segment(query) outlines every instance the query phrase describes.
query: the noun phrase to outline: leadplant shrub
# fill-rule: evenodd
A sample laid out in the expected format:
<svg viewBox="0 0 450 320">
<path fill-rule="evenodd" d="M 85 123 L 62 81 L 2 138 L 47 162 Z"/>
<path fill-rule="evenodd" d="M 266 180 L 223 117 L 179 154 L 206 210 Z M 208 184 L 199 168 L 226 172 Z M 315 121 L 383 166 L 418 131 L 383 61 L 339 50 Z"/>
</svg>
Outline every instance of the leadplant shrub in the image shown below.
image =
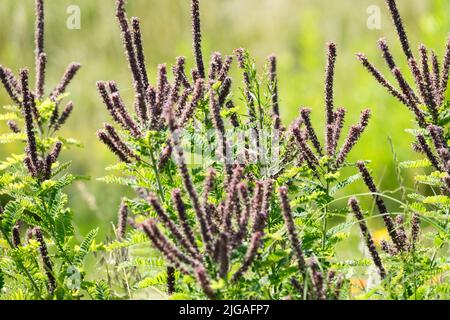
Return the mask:
<svg viewBox="0 0 450 320">
<path fill-rule="evenodd" d="M 395 0 L 386 0 L 404 54 L 414 81 L 414 85 L 410 84 L 391 53 L 385 38 L 378 40 L 378 46 L 387 65 L 397 82 L 400 89 L 395 88 L 375 67 L 364 54 L 358 52 L 357 57 L 363 65 L 388 92 L 413 112 L 417 125 L 414 129 L 407 129 L 415 138 L 412 144 L 412 149 L 423 157 L 418 160 L 407 160 L 399 164 L 399 168 L 416 169 L 424 168 L 424 173 L 415 175 L 416 186 L 404 202 L 396 200 L 401 206 L 402 212 L 397 214 L 394 221 L 389 215 L 381 195 L 371 180 L 368 172 L 361 162 L 360 169 L 370 190 L 373 194 L 380 213 L 383 217 L 391 239 L 390 243 L 383 241 L 380 246 L 386 253 L 386 260 L 390 269 L 398 270 L 396 274 L 384 276 L 390 278 L 383 282 L 380 288 L 374 289 L 368 296 L 377 295 L 403 299 L 423 299 L 448 297 L 448 243 L 449 239 L 448 220 L 450 181 L 449 170 L 448 119 L 449 103 L 446 99 L 450 66 L 450 36 L 446 43 L 444 57 L 441 64 L 434 50 L 429 51 L 423 43 L 418 46 L 418 59 L 413 53 Z M 362 220 L 355 199 L 349 204 L 359 220 Z M 410 228 L 409 236 L 405 229 L 405 217 L 408 217 Z M 382 272 L 381 260 L 374 257 L 380 273 Z M 366 239 L 370 243 L 370 237 L 362 226 Z M 427 228 L 420 237 L 421 224 Z M 372 254 L 374 248 L 369 243 L 369 248 Z"/>
<path fill-rule="evenodd" d="M 36 0 L 36 15 L 35 52 L 36 62 L 35 87 L 31 86 L 28 68 L 21 69 L 18 77 L 9 69 L 0 65 L 0 78 L 13 104 L 4 107 L 6 112 L 0 116 L 2 121 L 6 121 L 11 132 L 0 135 L 1 144 L 10 143 L 25 144 L 24 154 L 12 154 L 0 163 L 0 192 L 6 204 L 0 209 L 0 299 L 74 299 L 81 298 L 81 290 L 84 285 L 83 260 L 89 250 L 97 231 L 91 231 L 76 249 L 72 222 L 73 212 L 67 207 L 68 197 L 64 192 L 64 188 L 80 178 L 68 172 L 70 162 L 59 162 L 59 156 L 62 151 L 73 146 L 78 147 L 80 142 L 57 135 L 71 114 L 74 105 L 71 101 L 60 111 L 63 101 L 68 95 L 65 90 L 80 68 L 79 63 L 70 63 L 58 85 L 51 91 L 45 88 L 47 57 L 44 51 L 44 0 Z"/>
<path fill-rule="evenodd" d="M 328 222 L 346 209 L 329 205 L 339 190 L 361 178 L 359 173 L 342 179 L 340 169 L 353 165 L 345 160 L 366 128 L 370 115 L 369 110 L 363 110 L 359 123 L 351 127 L 340 148 L 338 144 L 342 134 L 346 109 L 334 107 L 334 72 L 337 53 L 334 42 L 328 45 L 325 91 L 326 124 L 323 145 L 311 122 L 309 108 L 301 108 L 299 117 L 287 130 L 280 119 L 275 55 L 269 56 L 265 74 L 259 74 L 249 52 L 244 49 L 236 49 L 233 55 L 224 57 L 218 52 L 212 54 L 209 70 L 205 69 L 202 51 L 198 1 L 192 1 L 193 48 L 196 66 L 188 77 L 184 68 L 186 59 L 180 56 L 173 67 L 173 82 L 168 81 L 167 65 L 159 65 L 157 84 L 151 85 L 147 74 L 138 18 L 127 19 L 124 0 L 117 0 L 116 12 L 135 91 L 134 113 L 128 111 L 114 82 L 99 81 L 97 85 L 100 95 L 116 126 L 107 123 L 98 133 L 99 139 L 117 156 L 120 163 L 108 168 L 113 174 L 100 179 L 109 183 L 117 183 L 132 187 L 137 191 L 138 198 L 123 200 L 116 232 L 118 240 L 106 246 L 109 252 L 119 251 L 126 254 L 112 254 L 112 262 L 126 276 L 117 278 L 117 293 L 132 296 L 132 291 L 155 286 L 175 297 L 244 298 L 338 298 L 344 282 L 343 275 L 333 268 L 336 243 L 345 238 L 341 225 L 330 229 Z M 141 232 L 146 234 L 159 253 L 152 251 L 146 254 L 147 264 L 158 262 L 158 271 L 146 269 L 139 252 L 137 257 L 133 249 L 147 243 Z M 242 73 L 241 108 L 237 102 L 229 72 L 235 58 Z M 281 203 L 271 190 L 280 188 Z M 302 242 L 295 230 L 302 227 Z M 124 232 L 127 224 L 132 226 L 130 233 Z M 294 199 L 289 203 L 287 189 Z M 290 241 L 283 236 L 287 231 Z"/>
</svg>

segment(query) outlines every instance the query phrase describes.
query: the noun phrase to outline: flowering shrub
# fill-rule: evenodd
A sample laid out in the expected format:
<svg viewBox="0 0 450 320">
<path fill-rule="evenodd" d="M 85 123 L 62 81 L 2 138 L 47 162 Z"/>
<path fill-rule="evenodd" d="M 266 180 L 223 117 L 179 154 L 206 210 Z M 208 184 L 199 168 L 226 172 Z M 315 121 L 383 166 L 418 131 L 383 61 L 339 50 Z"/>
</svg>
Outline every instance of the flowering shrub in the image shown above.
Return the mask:
<svg viewBox="0 0 450 320">
<path fill-rule="evenodd" d="M 0 78 L 13 103 L 2 116 L 12 132 L 0 137 L 1 142 L 26 142 L 25 155 L 13 155 L 0 165 L 2 194 L 8 197 L 0 218 L 2 257 L 0 261 L 0 298 L 68 299 L 128 299 L 147 298 L 154 292 L 171 299 L 415 299 L 448 298 L 448 217 L 450 190 L 450 162 L 447 123 L 449 103 L 445 101 L 450 65 L 450 40 L 441 66 L 435 53 L 430 56 L 424 44 L 419 47 L 420 65 L 414 58 L 395 1 L 386 0 L 415 81 L 415 90 L 396 64 L 385 39 L 379 40 L 379 47 L 399 86 L 395 88 L 361 52 L 357 57 L 378 82 L 415 114 L 418 127 L 410 130 L 416 140 L 412 148 L 426 157 L 422 160 L 401 162 L 400 168 L 433 168 L 416 177 L 417 183 L 428 186 L 433 194 L 422 188 L 400 200 L 387 195 L 378 189 L 368 168 L 370 160 L 351 162 L 347 158 L 369 124 L 371 110 L 361 110 L 359 121 L 344 132 L 347 109 L 334 107 L 335 68 L 338 56 L 336 43 L 327 43 L 324 108 L 325 126 L 321 135 L 312 124 L 310 108 L 301 107 L 297 118 L 287 128 L 281 118 L 276 55 L 269 55 L 264 72 L 259 72 L 248 50 L 239 48 L 229 55 L 214 52 L 207 67 L 203 53 L 199 0 L 191 0 L 194 69 L 188 72 L 185 57 L 178 57 L 170 69 L 165 63 L 158 66 L 157 81 L 153 84 L 148 73 L 139 18 L 127 16 L 126 0 L 116 0 L 116 13 L 134 92 L 132 112 L 115 81 L 97 81 L 97 91 L 111 118 L 97 133 L 97 137 L 117 158 L 118 162 L 107 168 L 108 174 L 99 181 L 130 187 L 136 192 L 136 198 L 123 198 L 114 230 L 115 238 L 95 244 L 97 229 L 92 230 L 79 245 L 75 245 L 72 217 L 63 188 L 80 178 L 67 172 L 70 163 L 58 163 L 59 153 L 65 148 L 80 145 L 75 140 L 55 136 L 74 108 L 71 102 L 59 113 L 66 87 L 81 66 L 71 64 L 57 87 L 44 99 L 45 68 L 47 61 L 43 45 L 43 0 L 36 0 L 36 88 L 29 89 L 28 70 L 22 69 L 18 81 L 11 70 L 0 66 Z M 364 255 L 357 254 L 350 260 L 343 260 L 338 249 L 349 236 L 353 226 L 359 226 Z M 375 241 L 367 220 L 379 217 L 384 223 L 389 240 Z M 380 216 L 367 217 L 359 202 L 360 197 L 372 197 Z M 101 271 L 93 275 L 84 273 L 83 260 L 92 251 Z M 369 188 L 356 195 L 343 195 L 346 187 L 358 181 L 362 182 Z M 230 77 L 232 68 L 237 68 L 242 76 L 241 87 Z M 402 213 L 391 212 L 386 199 L 399 203 Z M 355 294 L 355 282 L 369 279 L 362 291 Z M 348 200 L 348 206 L 342 205 L 342 199 Z"/>
<path fill-rule="evenodd" d="M 58 136 L 59 130 L 69 117 L 74 107 L 72 100 L 60 112 L 60 106 L 67 95 L 66 89 L 80 68 L 79 63 L 70 63 L 58 85 L 45 96 L 45 74 L 47 63 L 47 56 L 44 51 L 44 0 L 36 0 L 36 30 L 35 37 L 36 51 L 36 83 L 33 90 L 30 85 L 28 68 L 21 69 L 18 79 L 9 68 L 0 66 L 0 78 L 13 104 L 3 108 L 7 111 L 0 118 L 6 121 L 11 132 L 1 135 L 0 143 L 25 143 L 25 153 L 20 155 L 13 154 L 1 163 L 0 185 L 2 194 L 8 200 L 0 212 L 1 249 L 0 270 L 0 297 L 6 299 L 75 299 L 81 297 L 80 289 L 88 289 L 84 281 L 83 262 L 98 230 L 91 231 L 77 248 L 73 238 L 72 211 L 67 206 L 68 199 L 63 189 L 80 178 L 68 172 L 71 162 L 58 162 L 60 154 L 66 148 L 80 145 L 78 141 Z"/>
</svg>

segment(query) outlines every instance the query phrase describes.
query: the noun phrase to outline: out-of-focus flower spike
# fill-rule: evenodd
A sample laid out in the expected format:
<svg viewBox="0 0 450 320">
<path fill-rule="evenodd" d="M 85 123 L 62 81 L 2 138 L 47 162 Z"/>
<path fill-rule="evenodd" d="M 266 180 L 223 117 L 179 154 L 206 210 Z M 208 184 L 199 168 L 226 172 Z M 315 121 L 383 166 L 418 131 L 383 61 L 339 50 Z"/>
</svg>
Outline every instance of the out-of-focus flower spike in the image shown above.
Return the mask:
<svg viewBox="0 0 450 320">
<path fill-rule="evenodd" d="M 255 184 L 253 197 L 252 202 L 252 208 L 251 217 L 254 221 L 261 210 L 263 199 L 263 192 L 264 184 L 260 181 L 256 181 Z"/>
<path fill-rule="evenodd" d="M 333 157 L 335 152 L 334 146 L 338 144 L 334 140 L 335 124 L 329 124 L 327 125 L 326 126 L 326 136 L 325 134 L 326 140 L 327 154 L 329 157 Z"/>
<path fill-rule="evenodd" d="M 216 172 L 213 168 L 209 168 L 204 183 L 203 200 L 203 204 L 206 205 L 209 201 L 208 199 L 210 194 L 214 188 L 214 185 L 216 177 Z"/>
<path fill-rule="evenodd" d="M 439 155 L 441 159 L 443 164 L 442 167 L 444 171 L 450 172 L 450 151 L 446 147 L 437 150 Z"/>
<path fill-rule="evenodd" d="M 201 78 L 200 74 L 197 69 L 192 69 L 191 72 L 191 77 L 194 83 L 198 81 L 200 79 L 204 79 L 202 78 Z"/>
<path fill-rule="evenodd" d="M 185 67 L 185 63 L 186 61 L 184 57 L 180 57 L 178 58 L 177 59 L 177 63 L 175 69 L 176 73 L 175 71 L 176 77 L 178 77 L 180 79 L 181 83 L 184 87 L 186 89 L 191 89 L 191 85 L 186 75 Z"/>
<path fill-rule="evenodd" d="M 361 125 L 363 131 L 366 129 L 369 123 L 370 117 L 371 117 L 371 113 L 370 109 L 366 109 L 362 111 L 360 115 L 360 120 L 359 124 Z"/>
<path fill-rule="evenodd" d="M 382 251 L 390 255 L 391 256 L 395 256 L 398 254 L 398 250 L 394 247 L 394 245 L 390 243 L 385 240 L 381 240 L 380 243 L 380 247 Z"/>
<path fill-rule="evenodd" d="M 147 108 L 145 101 L 145 96 L 143 97 L 141 93 L 137 93 L 135 96 L 134 105 L 134 109 L 138 119 L 139 120 L 141 124 L 145 125 L 148 121 Z"/>
<path fill-rule="evenodd" d="M 397 227 L 397 233 L 400 241 L 403 247 L 404 252 L 405 251 L 408 251 L 410 247 L 410 245 L 408 242 L 407 235 L 404 226 L 404 217 L 401 213 L 400 215 L 397 215 L 395 220 Z"/>
<path fill-rule="evenodd" d="M 36 14 L 35 21 L 35 49 L 36 59 L 38 59 L 40 55 L 40 54 L 44 53 L 44 28 L 45 24 L 44 5 L 44 0 L 35 0 L 35 16 Z"/>
<path fill-rule="evenodd" d="M 187 88 L 185 89 L 184 89 L 178 100 L 176 104 L 177 104 L 176 115 L 177 117 L 181 116 L 181 115 L 185 109 L 188 102 L 189 98 L 192 93 L 192 89 L 188 88 Z"/>
<path fill-rule="evenodd" d="M 185 62 L 185 58 L 183 57 L 178 57 L 176 63 L 172 68 L 173 76 L 174 74 L 174 80 L 169 93 L 168 99 L 166 103 L 169 103 L 174 104 L 178 101 L 182 84 L 182 71 L 184 67 Z"/>
<path fill-rule="evenodd" d="M 249 118 L 249 122 L 254 122 L 256 119 L 256 114 L 255 105 L 254 99 L 251 93 L 251 88 L 250 77 L 247 71 L 245 70 L 246 66 L 246 59 L 248 58 L 248 54 L 246 50 L 241 48 L 235 50 L 235 52 L 238 62 L 239 67 L 243 70 L 244 93 L 246 98 L 248 112 Z M 256 129 L 256 131 L 258 137 L 258 132 Z"/>
<path fill-rule="evenodd" d="M 230 243 L 229 234 L 225 232 L 221 232 L 218 241 L 217 250 L 218 248 L 218 261 L 220 266 L 219 270 L 219 274 L 222 279 L 226 279 L 228 274 L 229 269 L 230 249 Z"/>
<path fill-rule="evenodd" d="M 48 154 L 45 160 L 45 167 L 44 180 L 47 180 L 51 178 L 52 172 L 52 166 L 57 160 L 62 149 L 62 144 L 60 141 L 56 142 L 50 154 Z"/>
<path fill-rule="evenodd" d="M 232 222 L 233 210 L 235 206 L 238 199 L 237 187 L 240 182 L 242 178 L 243 170 L 241 166 L 236 166 L 233 170 L 231 175 L 228 180 L 226 201 L 225 202 L 224 212 L 225 216 L 223 220 L 223 226 L 226 233 L 231 234 L 233 230 Z"/>
</svg>

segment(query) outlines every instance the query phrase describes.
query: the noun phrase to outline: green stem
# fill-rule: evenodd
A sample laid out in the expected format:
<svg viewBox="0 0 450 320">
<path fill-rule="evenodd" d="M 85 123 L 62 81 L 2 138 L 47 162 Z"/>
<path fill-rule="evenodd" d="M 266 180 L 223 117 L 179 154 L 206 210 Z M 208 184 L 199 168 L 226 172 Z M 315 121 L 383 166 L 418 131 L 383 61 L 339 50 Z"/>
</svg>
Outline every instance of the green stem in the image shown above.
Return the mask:
<svg viewBox="0 0 450 320">
<path fill-rule="evenodd" d="M 327 227 L 328 209 L 328 203 L 324 208 L 324 213 L 322 219 L 322 248 L 324 251 L 326 244 L 326 235 Z M 326 191 L 327 197 L 329 194 L 329 182 L 327 182 L 326 185 Z"/>
</svg>

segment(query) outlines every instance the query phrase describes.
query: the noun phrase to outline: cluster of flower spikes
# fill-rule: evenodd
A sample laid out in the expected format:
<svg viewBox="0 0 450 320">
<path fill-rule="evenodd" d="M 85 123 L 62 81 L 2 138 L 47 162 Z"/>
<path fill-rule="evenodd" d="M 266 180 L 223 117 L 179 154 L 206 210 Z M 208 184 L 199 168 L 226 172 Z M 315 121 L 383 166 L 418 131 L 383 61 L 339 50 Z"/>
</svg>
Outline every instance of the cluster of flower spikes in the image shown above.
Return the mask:
<svg viewBox="0 0 450 320">
<path fill-rule="evenodd" d="M 377 208 L 383 220 L 391 241 L 381 240 L 381 249 L 387 253 L 393 256 L 412 250 L 419 239 L 420 229 L 420 220 L 418 213 L 413 213 L 411 221 L 411 229 L 408 235 L 405 229 L 404 215 L 397 215 L 394 221 L 388 210 L 386 204 L 381 195 L 366 165 L 363 161 L 358 161 L 357 165 L 364 182 L 371 193 L 374 199 Z M 348 205 L 350 210 L 354 214 L 359 225 L 362 237 L 381 278 L 384 279 L 387 274 L 375 245 L 371 234 L 369 230 L 357 199 L 353 197 L 349 199 Z"/>
<path fill-rule="evenodd" d="M 419 54 L 420 64 L 416 59 L 412 52 L 404 26 L 398 9 L 395 0 L 386 0 L 390 12 L 405 56 L 408 61 L 409 68 L 415 80 L 415 89 L 410 85 L 397 65 L 385 39 L 379 39 L 378 46 L 386 63 L 398 83 L 400 90 L 394 87 L 369 61 L 364 54 L 358 52 L 357 56 L 364 66 L 374 77 L 391 94 L 414 113 L 417 123 L 424 133 L 417 134 L 417 140 L 413 145 L 414 150 L 425 155 L 435 169 L 441 172 L 450 172 L 450 155 L 444 129 L 440 124 L 440 109 L 445 102 L 446 93 L 449 79 L 450 63 L 450 35 L 447 41 L 444 57 L 441 64 L 433 49 L 430 54 L 425 45 L 421 44 L 419 48 Z M 444 180 L 443 193 L 450 194 L 450 176 L 445 176 Z M 426 109 L 420 108 L 422 104 Z"/>
<path fill-rule="evenodd" d="M 250 188 L 245 181 L 242 166 L 234 166 L 231 179 L 224 183 L 224 189 L 226 193 L 223 200 L 215 205 L 208 200 L 210 192 L 214 189 L 215 179 L 215 172 L 210 170 L 207 177 L 201 199 L 194 187 L 184 160 L 183 152 L 178 143 L 174 143 L 177 156 L 179 169 L 200 229 L 202 247 L 198 247 L 195 235 L 199 233 L 192 230 L 197 226 L 191 226 L 188 221 L 186 213 L 186 208 L 182 200 L 180 190 L 176 189 L 172 191 L 174 205 L 178 214 L 178 225 L 169 218 L 155 196 L 150 195 L 148 200 L 162 223 L 170 233 L 175 242 L 171 242 L 163 233 L 158 226 L 155 220 L 147 220 L 142 227 L 156 248 L 161 251 L 170 263 L 183 273 L 195 276 L 204 292 L 209 298 L 214 299 L 217 295 L 211 288 L 211 280 L 218 280 L 217 276 L 228 281 L 235 282 L 250 268 L 262 243 L 265 228 L 269 212 L 270 199 L 272 194 L 272 180 L 258 181 Z M 245 255 L 239 267 L 233 274 L 229 275 L 232 259 L 238 249 L 248 242 Z M 218 275 L 209 269 L 219 270 Z M 215 268 L 208 268 L 212 263 Z"/>
<path fill-rule="evenodd" d="M 288 188 L 282 185 L 279 190 L 280 203 L 292 251 L 297 263 L 300 275 L 300 280 L 295 277 L 291 277 L 291 284 L 296 289 L 297 293 L 301 299 L 311 299 L 324 300 L 329 299 L 338 300 L 344 283 L 344 277 L 341 273 L 337 275 L 335 270 L 329 270 L 325 277 L 318 263 L 317 259 L 314 256 L 307 261 L 304 254 L 301 243 L 296 230 L 292 209 L 289 203 L 288 194 Z M 312 286 L 306 285 L 309 278 Z"/>
<path fill-rule="evenodd" d="M 177 58 L 176 64 L 172 67 L 173 75 L 173 80 L 170 84 L 168 77 L 167 65 L 161 64 L 158 68 L 158 80 L 155 86 L 151 85 L 148 78 L 139 19 L 134 17 L 128 20 L 125 8 L 126 0 L 118 0 L 116 4 L 116 14 L 121 30 L 123 43 L 131 72 L 135 94 L 134 108 L 135 116 L 131 115 L 128 111 L 116 85 L 113 81 L 107 82 L 101 81 L 97 83 L 97 87 L 103 101 L 114 121 L 134 138 L 143 138 L 147 130 L 168 130 L 163 114 L 164 109 L 167 105 L 174 106 L 178 128 L 184 128 L 192 118 L 199 102 L 205 99 L 206 93 L 213 83 L 221 83 L 217 99 L 219 109 L 223 109 L 231 89 L 231 79 L 228 75 L 233 60 L 232 56 L 222 57 L 221 53 L 213 53 L 209 73 L 206 78 L 201 49 L 201 42 L 199 12 L 199 1 L 192 1 L 194 52 L 197 63 L 197 68 L 191 71 L 191 80 L 186 74 L 184 57 Z M 103 129 L 97 132 L 99 139 L 124 162 L 128 163 L 141 160 L 132 147 L 122 140 L 116 129 L 111 124 L 105 124 Z M 160 151 L 159 166 L 163 168 L 172 155 L 173 147 L 168 138 L 166 144 Z M 232 104 L 227 103 L 227 108 L 233 108 Z M 216 123 L 222 130 L 223 125 Z"/>
<path fill-rule="evenodd" d="M 219 276 L 223 278 L 228 277 L 231 253 L 248 239 L 249 245 L 242 266 L 232 276 L 231 281 L 239 279 L 251 265 L 262 242 L 263 231 L 266 223 L 269 201 L 272 191 L 272 182 L 268 180 L 258 182 L 250 179 L 248 188 L 245 182 L 245 167 L 234 164 L 227 158 L 227 151 L 230 145 L 226 138 L 225 125 L 221 110 L 234 108 L 233 102 L 227 99 L 231 91 L 232 79 L 228 76 L 233 60 L 232 56 L 222 57 L 221 53 L 214 53 L 211 58 L 210 68 L 207 75 L 204 66 L 201 45 L 199 0 L 192 0 L 192 23 L 194 55 L 197 65 L 191 72 L 192 81 L 185 73 L 185 58 L 179 57 L 173 69 L 174 81 L 169 83 L 166 65 L 160 65 L 157 84 L 154 88 L 149 82 L 145 64 L 145 59 L 138 17 L 128 20 L 125 9 L 126 1 L 116 0 L 116 15 L 121 28 L 123 41 L 133 80 L 135 95 L 135 116 L 131 115 L 127 110 L 115 83 L 101 81 L 97 83 L 98 91 L 113 120 L 135 139 L 143 138 L 146 130 L 165 130 L 168 134 L 165 148 L 161 149 L 158 167 L 162 168 L 173 157 L 177 159 L 176 163 L 199 224 L 199 232 L 195 227 L 188 224 L 186 210 L 181 198 L 181 190 L 173 190 L 174 205 L 179 214 L 181 228 L 169 219 L 157 197 L 147 190 L 141 190 L 140 195 L 147 199 L 158 215 L 158 219 L 171 234 L 170 238 L 166 238 L 154 219 L 138 225 L 128 217 L 127 205 L 122 205 L 119 214 L 118 233 L 122 239 L 125 235 L 126 224 L 143 229 L 172 266 L 168 268 L 168 292 L 173 293 L 173 267 L 196 277 L 204 292 L 211 298 L 216 296 L 210 287 L 211 277 L 203 262 L 205 258 L 218 264 Z M 211 189 L 205 189 L 201 202 L 190 177 L 179 138 L 181 132 L 192 118 L 200 100 L 208 100 L 210 116 L 216 133 L 225 176 L 224 189 L 228 192 L 223 201 L 215 205 L 208 202 L 208 194 Z M 98 137 L 122 161 L 126 163 L 141 161 L 141 157 L 131 144 L 122 138 L 117 130 L 110 124 L 105 124 L 103 129 L 97 132 Z M 236 52 L 240 67 L 244 69 L 243 58 L 244 50 L 238 48 Z M 205 188 L 211 188 L 214 183 L 215 173 L 210 171 Z M 239 120 L 236 113 L 232 113 L 229 118 L 233 127 L 239 127 Z M 204 248 L 197 248 L 196 234 L 200 234 Z M 245 78 L 246 90 L 249 91 L 249 79 Z M 172 243 L 169 239 L 175 239 L 177 243 Z M 275 68 L 274 58 L 271 69 Z"/>
<path fill-rule="evenodd" d="M 325 112 L 326 116 L 325 135 L 325 148 L 323 148 L 315 131 L 312 125 L 310 115 L 312 110 L 308 108 L 301 108 L 299 117 L 291 126 L 290 130 L 292 139 L 297 143 L 299 152 L 299 162 L 308 164 L 307 165 L 317 177 L 319 177 L 321 168 L 320 159 L 326 155 L 331 161 L 327 166 L 327 170 L 337 171 L 344 165 L 347 157 L 352 149 L 356 144 L 365 130 L 368 124 L 370 116 L 370 110 L 366 109 L 361 112 L 360 120 L 358 124 L 351 126 L 342 147 L 338 150 L 338 144 L 344 124 L 346 109 L 341 107 L 335 110 L 334 101 L 334 79 L 336 58 L 337 54 L 335 43 L 329 43 L 328 45 L 325 87 Z M 310 140 L 312 147 L 309 145 Z"/>
<path fill-rule="evenodd" d="M 59 110 L 60 98 L 65 92 L 67 87 L 75 76 L 81 65 L 77 63 L 70 63 L 58 85 L 49 93 L 48 97 L 54 105 L 53 111 L 47 127 L 45 127 L 36 104 L 44 101 L 45 83 L 45 74 L 47 62 L 47 57 L 44 51 L 44 0 L 36 0 L 35 62 L 36 66 L 36 82 L 34 90 L 30 90 L 29 79 L 29 70 L 25 68 L 19 71 L 21 72 L 18 80 L 11 70 L 0 65 L 0 79 L 9 96 L 20 108 L 24 118 L 25 126 L 24 131 L 27 137 L 26 156 L 24 160 L 26 167 L 31 175 L 41 181 L 50 179 L 51 175 L 51 167 L 56 161 L 60 153 L 62 146 L 61 142 L 56 142 L 51 152 L 47 155 L 42 154 L 38 149 L 38 145 L 36 139 L 36 132 L 43 133 L 45 129 L 51 134 L 59 130 L 69 117 L 74 107 L 72 101 L 68 102 L 60 114 Z M 17 133 L 23 132 L 15 121 L 9 121 L 8 125 L 12 132 Z"/>
<path fill-rule="evenodd" d="M 80 63 L 70 63 L 57 86 L 45 98 L 45 81 L 47 62 L 47 56 L 44 50 L 44 29 L 45 23 L 44 0 L 35 0 L 36 23 L 35 28 L 35 88 L 31 91 L 29 81 L 29 71 L 26 67 L 20 70 L 19 77 L 15 76 L 12 70 L 0 65 L 0 80 L 8 95 L 14 103 L 18 105 L 23 116 L 25 127 L 23 131 L 26 135 L 26 143 L 24 163 L 28 173 L 40 183 L 52 177 L 52 165 L 56 163 L 63 146 L 62 142 L 57 141 L 50 152 L 46 154 L 45 150 L 39 150 L 36 133 L 43 135 L 47 131 L 47 136 L 51 136 L 63 126 L 72 112 L 74 107 L 73 101 L 69 101 L 60 113 L 59 108 L 62 98 L 68 86 L 81 67 Z M 34 237 L 39 244 L 39 251 L 43 262 L 46 275 L 48 279 L 48 292 L 52 295 L 56 287 L 56 281 L 52 269 L 52 262 L 48 254 L 47 246 L 41 229 L 37 227 L 32 227 L 27 230 L 26 239 Z M 49 99 L 53 105 L 53 109 L 50 119 L 43 119 L 38 108 L 38 103 L 42 103 L 45 99 Z M 12 242 L 15 247 L 22 246 L 20 231 L 23 222 L 19 221 L 13 226 L 12 235 Z M 8 127 L 14 134 L 22 133 L 22 130 L 15 121 L 9 120 Z"/>
</svg>

